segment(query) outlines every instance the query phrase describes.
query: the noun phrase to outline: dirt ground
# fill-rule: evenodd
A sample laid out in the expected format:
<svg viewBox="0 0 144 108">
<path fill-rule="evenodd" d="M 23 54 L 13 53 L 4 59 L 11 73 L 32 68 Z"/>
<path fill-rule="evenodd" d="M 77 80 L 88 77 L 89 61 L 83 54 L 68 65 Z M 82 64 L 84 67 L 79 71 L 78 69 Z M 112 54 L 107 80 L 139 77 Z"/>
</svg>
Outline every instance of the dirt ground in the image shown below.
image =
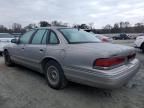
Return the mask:
<svg viewBox="0 0 144 108">
<path fill-rule="evenodd" d="M 57 91 L 52 89 L 48 87 L 43 75 L 40 74 L 20 66 L 10 67 L 5 67 L 3 57 L 0 57 L 0 108 L 144 108 L 144 55 L 141 51 L 137 50 L 137 57 L 141 62 L 141 67 L 139 71 L 135 77 L 125 86 L 121 88 L 114 90 L 107 90 L 95 88 L 83 85 L 72 83 L 69 84 L 65 89 Z M 133 44 L 131 43 L 125 42 L 127 43 L 122 42 L 122 44 L 131 45 Z"/>
</svg>

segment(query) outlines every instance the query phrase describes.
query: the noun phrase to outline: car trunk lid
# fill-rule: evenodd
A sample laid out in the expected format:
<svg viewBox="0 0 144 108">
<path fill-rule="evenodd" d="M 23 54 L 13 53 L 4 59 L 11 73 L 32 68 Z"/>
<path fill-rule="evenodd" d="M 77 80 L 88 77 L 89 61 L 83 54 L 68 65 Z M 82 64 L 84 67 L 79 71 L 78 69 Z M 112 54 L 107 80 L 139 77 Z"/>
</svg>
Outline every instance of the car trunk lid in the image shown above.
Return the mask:
<svg viewBox="0 0 144 108">
<path fill-rule="evenodd" d="M 107 58 L 105 57 L 120 56 L 127 56 L 131 54 L 135 53 L 135 49 L 131 47 L 122 45 L 107 43 L 83 43 L 85 44 L 80 44 L 76 45 L 76 43 L 74 46 L 81 49 L 89 50 L 91 53 L 100 54 L 101 56 L 102 57 Z"/>
</svg>

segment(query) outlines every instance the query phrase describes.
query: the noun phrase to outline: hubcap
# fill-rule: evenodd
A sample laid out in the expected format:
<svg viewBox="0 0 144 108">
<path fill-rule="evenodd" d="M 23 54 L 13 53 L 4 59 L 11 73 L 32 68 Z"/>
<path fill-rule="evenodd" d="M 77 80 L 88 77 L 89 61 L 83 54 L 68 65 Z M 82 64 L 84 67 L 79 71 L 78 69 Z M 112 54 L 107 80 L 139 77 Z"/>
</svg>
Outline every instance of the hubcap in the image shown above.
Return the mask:
<svg viewBox="0 0 144 108">
<path fill-rule="evenodd" d="M 56 67 L 54 66 L 49 66 L 47 70 L 47 78 L 49 79 L 50 83 L 54 84 L 58 83 L 59 79 L 58 71 Z"/>
</svg>

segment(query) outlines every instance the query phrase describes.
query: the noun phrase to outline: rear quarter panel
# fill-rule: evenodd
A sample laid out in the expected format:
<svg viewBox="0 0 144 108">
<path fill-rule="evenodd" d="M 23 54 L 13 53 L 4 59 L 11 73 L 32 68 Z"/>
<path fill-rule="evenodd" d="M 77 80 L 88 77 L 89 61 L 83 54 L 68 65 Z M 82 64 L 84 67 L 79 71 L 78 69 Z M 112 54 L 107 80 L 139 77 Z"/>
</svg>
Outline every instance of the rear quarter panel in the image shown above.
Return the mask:
<svg viewBox="0 0 144 108">
<path fill-rule="evenodd" d="M 94 53 L 91 53 L 91 50 L 89 50 L 81 48 L 81 49 L 76 47 L 74 44 L 74 46 L 72 45 L 68 45 L 68 47 L 64 50 L 66 50 L 65 53 L 65 55 L 63 63 L 65 67 L 72 68 L 92 68 L 93 66 L 94 60 L 96 60 L 95 56 L 96 57 L 97 55 L 97 58 L 101 56 L 98 54 L 94 56 Z"/>
</svg>

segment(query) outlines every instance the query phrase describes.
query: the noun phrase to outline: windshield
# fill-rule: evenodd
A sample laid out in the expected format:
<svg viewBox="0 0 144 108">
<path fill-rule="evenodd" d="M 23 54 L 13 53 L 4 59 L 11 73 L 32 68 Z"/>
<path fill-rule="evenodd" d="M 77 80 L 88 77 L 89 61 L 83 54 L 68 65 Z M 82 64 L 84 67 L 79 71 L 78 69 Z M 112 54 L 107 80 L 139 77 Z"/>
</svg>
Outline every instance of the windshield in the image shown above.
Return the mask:
<svg viewBox="0 0 144 108">
<path fill-rule="evenodd" d="M 96 38 L 94 34 L 88 33 L 82 30 L 74 29 L 69 29 L 65 28 L 63 29 L 59 29 L 60 31 L 64 36 L 69 43 L 93 43 L 102 42 L 97 38 Z"/>
<path fill-rule="evenodd" d="M 12 34 L 4 33 L 0 33 L 0 38 L 14 38 L 14 36 L 10 35 Z"/>
</svg>

